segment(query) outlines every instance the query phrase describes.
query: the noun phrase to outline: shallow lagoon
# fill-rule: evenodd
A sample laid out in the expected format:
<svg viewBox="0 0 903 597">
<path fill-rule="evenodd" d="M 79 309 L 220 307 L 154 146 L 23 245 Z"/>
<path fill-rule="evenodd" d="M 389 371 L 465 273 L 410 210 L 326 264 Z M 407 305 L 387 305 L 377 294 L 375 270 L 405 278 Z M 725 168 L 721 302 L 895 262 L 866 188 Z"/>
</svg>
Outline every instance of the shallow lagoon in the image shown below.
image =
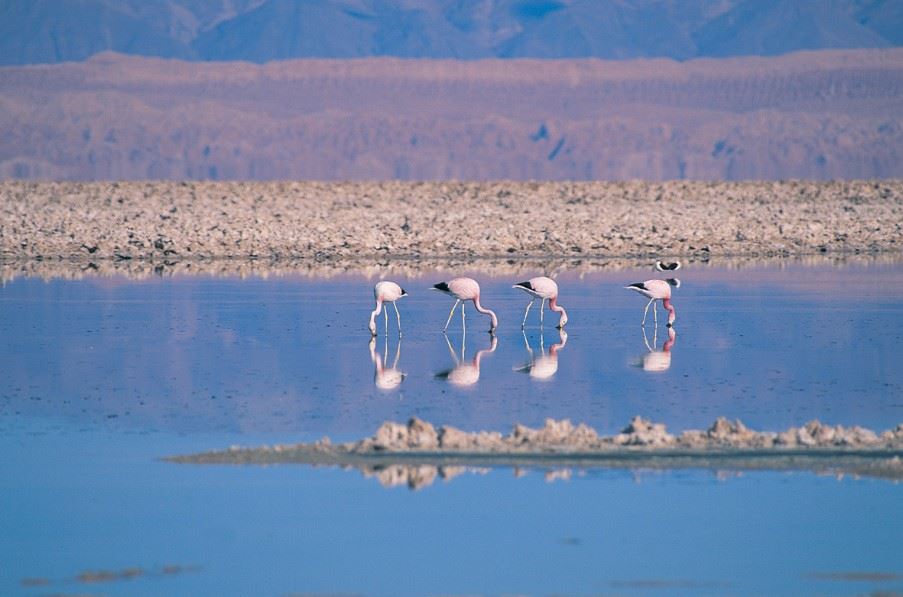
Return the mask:
<svg viewBox="0 0 903 597">
<path fill-rule="evenodd" d="M 417 492 L 385 488 L 352 472 L 294 467 L 195 467 L 159 462 L 159 456 L 247 444 L 369 435 L 382 421 L 416 415 L 439 424 L 507 431 L 515 421 L 537 426 L 547 417 L 570 418 L 612 433 L 637 414 L 667 423 L 672 430 L 708 426 L 717 415 L 735 416 L 756 429 L 779 430 L 817 417 L 826 422 L 885 429 L 903 421 L 903 373 L 896 350 L 903 338 L 903 263 L 844 267 L 684 268 L 675 298 L 678 319 L 668 355 L 661 354 L 668 331 L 640 328 L 644 300 L 620 286 L 654 276 L 647 269 L 558 276 L 571 321 L 553 368 L 551 347 L 563 341 L 549 316 L 541 332 L 533 312 L 524 337 L 519 328 L 527 297 L 509 286 L 534 272 L 513 279 L 482 276 L 485 304 L 497 310 L 501 323 L 494 351 L 485 319 L 469 309 L 466 339 L 456 316 L 447 337 L 440 333 L 452 301 L 425 289 L 449 273 L 397 279 L 412 295 L 399 302 L 405 336 L 379 337 L 372 348 L 366 326 L 373 278 L 162 278 L 140 281 L 98 276 L 77 281 L 18 279 L 0 289 L 0 352 L 6 373 L 0 381 L 3 499 L 0 521 L 1 594 L 283 594 L 335 591 L 382 595 L 524 592 L 530 594 L 855 594 L 903 589 L 899 485 L 886 482 L 772 473 L 534 471 L 519 479 L 507 468 L 438 482 Z M 140 566 L 142 575 L 88 585 L 75 579 L 84 570 L 120 571 Z M 403 379 L 387 374 L 397 355 Z M 23 577 L 48 580 L 47 585 L 22 586 Z M 474 381 L 473 361 L 479 352 L 479 377 Z M 472 370 L 455 376 L 459 363 Z"/>
</svg>

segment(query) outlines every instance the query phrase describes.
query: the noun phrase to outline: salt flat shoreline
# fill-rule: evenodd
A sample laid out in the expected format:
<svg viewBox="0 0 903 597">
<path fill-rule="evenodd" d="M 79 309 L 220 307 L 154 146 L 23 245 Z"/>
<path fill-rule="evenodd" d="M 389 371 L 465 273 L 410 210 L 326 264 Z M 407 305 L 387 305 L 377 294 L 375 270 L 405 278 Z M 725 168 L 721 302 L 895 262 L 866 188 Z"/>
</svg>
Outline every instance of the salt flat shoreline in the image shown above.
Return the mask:
<svg viewBox="0 0 903 597">
<path fill-rule="evenodd" d="M 58 261 L 79 264 L 132 261 L 172 264 L 234 259 L 329 262 L 360 261 L 375 263 L 393 260 L 562 259 L 680 257 L 705 261 L 716 256 L 781 257 L 815 254 L 899 253 L 903 248 L 903 180 L 870 181 L 702 182 L 383 182 L 361 183 L 288 182 L 0 182 L 0 262 Z"/>
<path fill-rule="evenodd" d="M 504 466 L 546 468 L 632 468 L 657 469 L 706 468 L 717 470 L 765 470 L 810 471 L 822 474 L 848 474 L 896 480 L 903 479 L 903 423 L 880 433 L 859 427 L 828 426 L 816 421 L 781 432 L 761 432 L 748 429 L 742 422 L 719 418 L 706 430 L 688 430 L 673 436 L 664 425 L 636 417 L 617 435 L 603 436 L 584 424 L 575 425 L 567 420 L 547 420 L 542 428 L 534 429 L 517 424 L 507 436 L 495 431 L 466 432 L 449 426 L 436 427 L 415 417 L 406 423 L 386 422 L 372 436 L 352 443 L 334 444 L 326 438 L 317 442 L 255 447 L 232 447 L 225 450 L 169 457 L 164 460 L 184 464 L 299 464 L 350 467 L 377 478 L 385 485 L 406 484 L 415 489 L 430 484 L 436 477 L 449 478 L 466 469 Z"/>
</svg>

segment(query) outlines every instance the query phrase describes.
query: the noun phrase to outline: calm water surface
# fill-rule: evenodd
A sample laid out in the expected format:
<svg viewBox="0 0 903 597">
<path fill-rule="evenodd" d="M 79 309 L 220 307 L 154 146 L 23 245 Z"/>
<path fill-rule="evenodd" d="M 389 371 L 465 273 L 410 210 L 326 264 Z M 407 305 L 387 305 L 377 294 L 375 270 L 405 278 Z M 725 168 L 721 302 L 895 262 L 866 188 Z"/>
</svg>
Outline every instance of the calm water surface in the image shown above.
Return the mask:
<svg viewBox="0 0 903 597">
<path fill-rule="evenodd" d="M 515 421 L 539 426 L 547 416 L 585 422 L 604 432 L 618 431 L 635 413 L 666 423 L 672 431 L 708 426 L 718 414 L 740 419 L 753 428 L 775 430 L 812 420 L 885 429 L 903 421 L 903 373 L 898 352 L 903 336 L 903 264 L 836 268 L 682 269 L 674 300 L 678 318 L 672 337 L 663 325 L 639 327 L 645 299 L 620 287 L 655 276 L 648 270 L 557 277 L 570 318 L 566 335 L 558 334 L 553 313 L 541 329 L 534 309 L 525 334 L 519 328 L 527 297 L 509 285 L 527 276 L 499 280 L 480 275 L 484 304 L 496 310 L 502 323 L 493 342 L 484 317 L 468 309 L 466 336 L 456 315 L 446 337 L 441 332 L 453 300 L 425 289 L 450 273 L 397 280 L 412 294 L 399 302 L 404 335 L 390 334 L 371 343 L 366 327 L 374 280 L 361 277 L 247 279 L 184 277 L 132 281 L 122 278 L 88 278 L 78 281 L 18 279 L 0 288 L 0 483 L 0 594 L 231 595 L 347 592 L 367 594 L 860 594 L 903 590 L 901 486 L 879 480 L 833 479 L 806 474 L 677 472 L 531 472 L 521 479 L 505 468 L 438 482 L 421 490 L 388 489 L 353 472 L 295 467 L 195 467 L 159 462 L 161 456 L 228 446 L 369 435 L 383 420 L 414 416 L 467 429 L 508 430 Z M 76 577 L 92 569 L 121 574 L 89 585 Z"/>
</svg>

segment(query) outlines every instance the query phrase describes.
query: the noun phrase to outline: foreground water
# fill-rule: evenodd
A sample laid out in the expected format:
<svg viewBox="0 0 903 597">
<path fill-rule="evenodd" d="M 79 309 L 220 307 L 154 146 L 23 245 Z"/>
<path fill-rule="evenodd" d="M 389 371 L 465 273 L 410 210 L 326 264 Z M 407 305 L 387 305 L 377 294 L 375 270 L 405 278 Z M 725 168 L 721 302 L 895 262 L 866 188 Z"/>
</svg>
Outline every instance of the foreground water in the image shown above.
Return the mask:
<svg viewBox="0 0 903 597">
<path fill-rule="evenodd" d="M 485 304 L 497 310 L 502 323 L 493 343 L 484 318 L 469 310 L 465 337 L 456 316 L 446 336 L 440 333 L 452 301 L 425 289 L 449 273 L 397 280 L 412 294 L 399 302 L 404 333 L 372 342 L 366 329 L 373 280 L 361 277 L 248 279 L 178 277 L 139 281 L 91 277 L 78 281 L 19 279 L 0 288 L 0 448 L 6 456 L 0 465 L 0 594 L 264 594 L 355 592 L 373 595 L 482 593 L 573 594 L 851 594 L 903 590 L 899 485 L 881 481 L 766 473 L 535 471 L 520 479 L 507 468 L 436 483 L 420 491 L 388 490 L 356 473 L 295 467 L 190 467 L 159 462 L 161 456 L 240 444 L 354 437 L 371 433 L 383 420 L 417 417 L 466 429 L 508 429 L 515 421 L 538 426 L 546 417 L 571 418 L 613 433 L 636 414 L 667 423 L 672 430 L 707 426 L 718 415 L 737 417 L 756 429 L 779 430 L 811 419 L 883 429 L 903 422 L 903 373 L 896 351 L 903 337 L 903 264 L 827 268 L 684 268 L 675 298 L 678 319 L 673 338 L 663 326 L 640 328 L 644 300 L 620 286 L 652 277 L 650 270 L 558 276 L 570 320 L 565 338 L 554 329 L 554 314 L 541 331 L 534 311 L 524 335 L 519 327 L 527 297 L 509 286 L 520 279 L 482 279 Z M 77 577 L 91 569 L 109 574 Z"/>
</svg>

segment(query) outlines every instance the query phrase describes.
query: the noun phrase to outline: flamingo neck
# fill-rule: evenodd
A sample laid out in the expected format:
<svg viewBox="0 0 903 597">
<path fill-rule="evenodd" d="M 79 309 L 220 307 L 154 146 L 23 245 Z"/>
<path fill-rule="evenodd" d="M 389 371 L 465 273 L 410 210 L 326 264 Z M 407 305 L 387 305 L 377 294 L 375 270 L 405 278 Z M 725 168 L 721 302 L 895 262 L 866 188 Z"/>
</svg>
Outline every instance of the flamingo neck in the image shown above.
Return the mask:
<svg viewBox="0 0 903 597">
<path fill-rule="evenodd" d="M 375 318 L 381 311 L 382 306 L 383 302 L 379 297 L 376 301 L 376 305 L 375 309 L 371 312 L 370 321 L 370 325 L 371 327 L 375 325 Z"/>
<path fill-rule="evenodd" d="M 473 300 L 474 305 L 477 311 L 481 312 L 481 313 L 490 315 L 491 319 L 491 328 L 494 329 L 498 326 L 498 322 L 496 314 L 492 310 L 485 308 L 481 305 L 479 294 Z"/>
<path fill-rule="evenodd" d="M 549 300 L 549 306 L 550 310 L 561 313 L 565 318 L 567 315 L 565 309 L 561 306 L 557 304 L 557 296 Z"/>
</svg>

